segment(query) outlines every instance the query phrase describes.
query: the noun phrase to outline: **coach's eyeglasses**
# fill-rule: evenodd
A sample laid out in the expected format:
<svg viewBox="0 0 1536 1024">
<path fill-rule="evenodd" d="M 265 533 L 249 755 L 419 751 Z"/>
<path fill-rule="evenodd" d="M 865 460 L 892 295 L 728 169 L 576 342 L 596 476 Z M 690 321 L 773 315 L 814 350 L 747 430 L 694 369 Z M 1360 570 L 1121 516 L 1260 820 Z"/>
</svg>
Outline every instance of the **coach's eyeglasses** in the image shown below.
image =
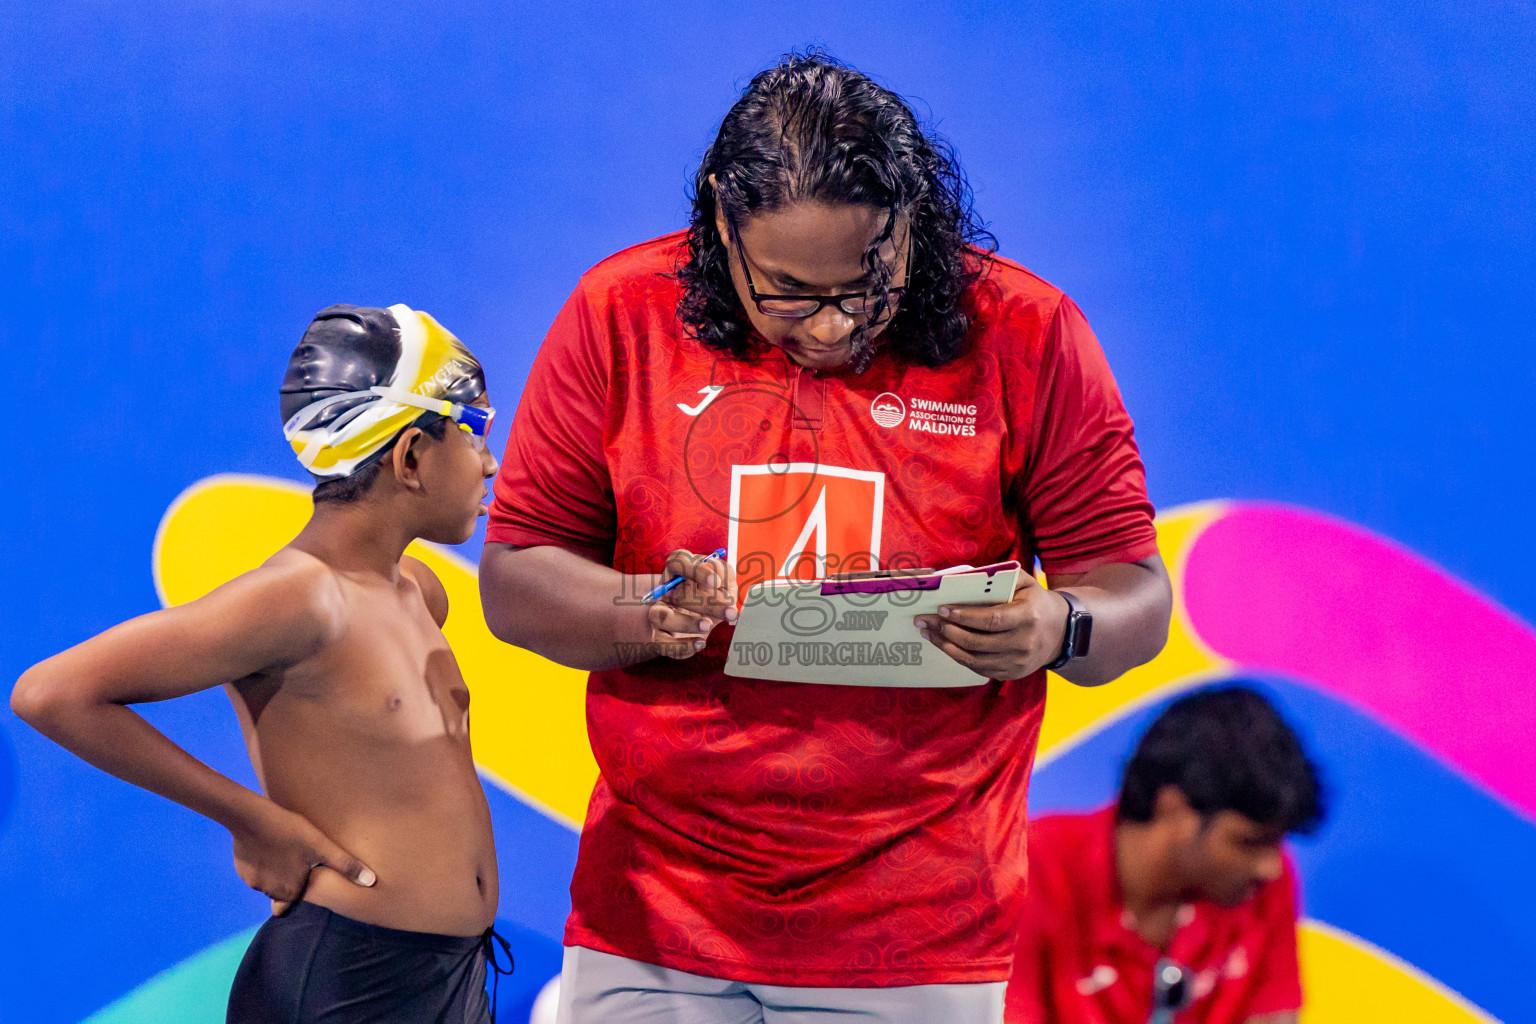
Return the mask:
<svg viewBox="0 0 1536 1024">
<path fill-rule="evenodd" d="M 761 294 L 755 288 L 738 228 L 732 222 L 731 227 L 739 260 L 746 278 L 749 294 L 758 310 L 765 315 L 778 318 L 805 319 L 816 315 L 827 304 L 833 304 L 850 316 L 871 316 L 881 307 L 882 295 L 868 293 L 849 293 L 834 295 L 781 295 Z M 884 315 L 889 317 L 899 297 L 907 290 L 911 267 L 912 241 L 910 238 L 902 286 L 888 288 L 889 302 L 885 304 Z"/>
</svg>

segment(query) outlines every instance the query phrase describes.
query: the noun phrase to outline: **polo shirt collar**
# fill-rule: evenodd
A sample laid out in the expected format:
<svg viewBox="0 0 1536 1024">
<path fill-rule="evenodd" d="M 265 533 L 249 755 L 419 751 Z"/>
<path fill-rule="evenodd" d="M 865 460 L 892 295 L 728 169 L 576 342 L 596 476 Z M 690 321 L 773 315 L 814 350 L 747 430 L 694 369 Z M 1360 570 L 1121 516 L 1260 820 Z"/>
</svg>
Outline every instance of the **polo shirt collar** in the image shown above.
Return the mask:
<svg viewBox="0 0 1536 1024">
<path fill-rule="evenodd" d="M 1085 855 L 1084 869 L 1095 884 L 1090 887 L 1095 896 L 1090 907 L 1093 940 L 1097 948 L 1119 948 L 1153 963 L 1163 954 L 1137 933 L 1125 904 L 1119 881 L 1115 854 L 1116 806 L 1112 805 L 1096 813 Z M 1175 929 L 1169 944 L 1171 950 L 1176 946 L 1180 931 L 1195 920 L 1197 911 L 1193 903 L 1180 904 L 1175 921 Z"/>
</svg>

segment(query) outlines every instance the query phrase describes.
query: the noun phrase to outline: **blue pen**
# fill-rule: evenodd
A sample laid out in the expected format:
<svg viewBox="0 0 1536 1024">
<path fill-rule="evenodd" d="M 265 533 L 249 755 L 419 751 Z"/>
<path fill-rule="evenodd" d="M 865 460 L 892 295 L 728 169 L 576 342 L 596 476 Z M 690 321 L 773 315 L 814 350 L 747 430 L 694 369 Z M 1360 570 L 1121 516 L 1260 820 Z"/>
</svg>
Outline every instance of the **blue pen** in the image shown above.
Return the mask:
<svg viewBox="0 0 1536 1024">
<path fill-rule="evenodd" d="M 685 581 L 689 577 L 679 576 L 657 586 L 641 599 L 643 604 L 653 603 Z M 726 549 L 720 547 L 703 560 L 724 558 L 727 553 Z"/>
</svg>

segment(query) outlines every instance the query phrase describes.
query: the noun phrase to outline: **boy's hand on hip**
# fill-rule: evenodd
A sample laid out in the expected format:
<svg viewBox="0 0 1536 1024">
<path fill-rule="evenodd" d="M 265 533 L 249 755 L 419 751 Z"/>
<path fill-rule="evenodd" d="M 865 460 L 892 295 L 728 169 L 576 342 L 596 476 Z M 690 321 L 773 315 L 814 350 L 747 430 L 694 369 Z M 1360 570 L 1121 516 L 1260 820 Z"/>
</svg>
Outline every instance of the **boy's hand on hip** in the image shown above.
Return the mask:
<svg viewBox="0 0 1536 1024">
<path fill-rule="evenodd" d="M 236 869 L 243 882 L 273 899 L 273 915 L 283 915 L 302 897 L 312 870 L 324 866 L 336 871 L 360 886 L 372 886 L 376 880 L 374 872 L 323 833 L 304 817 L 269 802 L 269 806 L 258 820 L 232 831 Z"/>
</svg>

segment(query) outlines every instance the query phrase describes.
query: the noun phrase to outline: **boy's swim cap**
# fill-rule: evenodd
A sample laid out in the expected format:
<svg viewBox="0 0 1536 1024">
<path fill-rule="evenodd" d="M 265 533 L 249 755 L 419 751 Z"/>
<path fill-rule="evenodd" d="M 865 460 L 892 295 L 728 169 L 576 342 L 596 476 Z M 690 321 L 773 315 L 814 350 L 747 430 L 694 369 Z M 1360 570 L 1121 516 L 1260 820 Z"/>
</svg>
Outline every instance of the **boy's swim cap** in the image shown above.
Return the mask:
<svg viewBox="0 0 1536 1024">
<path fill-rule="evenodd" d="M 389 400 L 368 390 L 376 386 L 399 388 L 427 397 L 468 404 L 485 392 L 482 367 L 462 343 L 429 315 L 399 303 L 386 309 L 337 304 L 318 312 L 291 356 L 280 392 L 284 432 L 300 462 L 319 480 L 344 478 L 379 456 L 399 433 L 424 414 L 421 409 Z"/>
</svg>

